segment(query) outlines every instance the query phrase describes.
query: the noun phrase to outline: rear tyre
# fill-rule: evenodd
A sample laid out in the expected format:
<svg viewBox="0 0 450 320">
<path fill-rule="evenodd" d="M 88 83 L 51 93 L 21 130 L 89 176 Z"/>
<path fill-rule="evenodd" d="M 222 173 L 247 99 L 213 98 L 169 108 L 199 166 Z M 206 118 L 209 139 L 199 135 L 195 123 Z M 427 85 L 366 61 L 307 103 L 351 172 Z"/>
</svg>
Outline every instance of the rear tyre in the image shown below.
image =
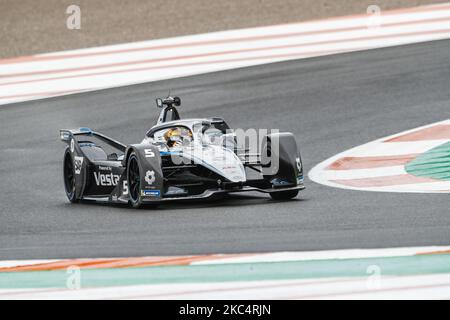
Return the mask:
<svg viewBox="0 0 450 320">
<path fill-rule="evenodd" d="M 75 168 L 71 153 L 70 153 L 69 149 L 67 149 L 64 156 L 63 171 L 63 176 L 64 180 L 65 190 L 67 197 L 71 203 L 75 203 L 79 201 L 76 197 L 76 187 L 75 172 Z"/>
<path fill-rule="evenodd" d="M 290 190 L 288 191 L 284 191 L 274 192 L 270 193 L 271 198 L 274 200 L 288 200 L 294 198 L 298 195 L 299 191 L 300 190 Z"/>
<path fill-rule="evenodd" d="M 139 162 L 137 157 L 134 152 L 128 157 L 127 168 L 127 177 L 129 188 L 130 202 L 133 208 L 140 208 L 142 205 L 141 187 L 140 170 Z"/>
</svg>

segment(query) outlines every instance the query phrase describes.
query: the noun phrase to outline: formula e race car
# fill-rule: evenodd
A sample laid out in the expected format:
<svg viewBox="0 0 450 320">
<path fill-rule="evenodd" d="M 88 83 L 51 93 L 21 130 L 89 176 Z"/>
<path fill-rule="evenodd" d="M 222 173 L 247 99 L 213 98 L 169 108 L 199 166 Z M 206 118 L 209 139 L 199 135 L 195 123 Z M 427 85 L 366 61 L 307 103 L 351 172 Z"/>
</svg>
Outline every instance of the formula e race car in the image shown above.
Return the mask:
<svg viewBox="0 0 450 320">
<path fill-rule="evenodd" d="M 63 175 L 66 194 L 71 203 L 83 200 L 91 200 L 114 203 L 128 203 L 137 208 L 145 204 L 158 204 L 162 202 L 187 199 L 200 199 L 233 192 L 256 191 L 269 193 L 274 200 L 286 200 L 296 197 L 299 191 L 304 189 L 302 161 L 294 137 L 291 133 L 270 132 L 254 139 L 249 139 L 247 130 L 231 130 L 222 118 L 181 119 L 177 109 L 181 103 L 180 97 L 169 97 L 156 100 L 157 106 L 162 109 L 156 124 L 146 134 L 142 142 L 136 144 L 126 145 L 88 128 L 81 128 L 73 130 L 64 129 L 59 131 L 61 140 L 67 144 L 64 155 L 63 166 Z M 250 145 L 249 140 L 257 141 L 255 149 Z M 244 136 L 241 142 L 239 135 Z"/>
</svg>

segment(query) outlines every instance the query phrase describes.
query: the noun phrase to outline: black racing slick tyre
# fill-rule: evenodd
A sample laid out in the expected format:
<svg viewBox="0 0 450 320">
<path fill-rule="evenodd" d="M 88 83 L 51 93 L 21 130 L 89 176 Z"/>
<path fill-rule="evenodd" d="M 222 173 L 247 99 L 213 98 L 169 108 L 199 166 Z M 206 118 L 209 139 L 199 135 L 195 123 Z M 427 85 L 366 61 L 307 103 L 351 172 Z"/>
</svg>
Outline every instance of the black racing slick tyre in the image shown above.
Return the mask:
<svg viewBox="0 0 450 320">
<path fill-rule="evenodd" d="M 141 185 L 140 170 L 141 172 L 139 161 L 135 153 L 133 151 L 129 157 L 127 163 L 127 178 L 128 182 L 129 190 L 130 203 L 133 208 L 140 208 L 143 202 L 141 192 Z"/>
<path fill-rule="evenodd" d="M 67 149 L 64 155 L 63 170 L 63 176 L 65 188 L 65 190 L 67 197 L 71 203 L 75 203 L 79 201 L 76 197 L 76 187 L 75 168 L 73 159 L 71 153 L 69 149 Z"/>
<path fill-rule="evenodd" d="M 274 192 L 270 193 L 270 195 L 273 200 L 287 200 L 295 198 L 298 194 L 299 192 L 299 190 L 290 190 L 288 191 L 284 191 Z"/>
</svg>

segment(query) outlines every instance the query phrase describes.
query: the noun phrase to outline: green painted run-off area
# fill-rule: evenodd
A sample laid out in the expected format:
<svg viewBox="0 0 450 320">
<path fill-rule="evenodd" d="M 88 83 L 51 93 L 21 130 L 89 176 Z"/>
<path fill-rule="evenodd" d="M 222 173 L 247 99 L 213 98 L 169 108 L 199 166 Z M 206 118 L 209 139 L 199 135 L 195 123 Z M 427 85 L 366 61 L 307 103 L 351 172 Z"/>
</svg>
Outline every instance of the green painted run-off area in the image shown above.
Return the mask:
<svg viewBox="0 0 450 320">
<path fill-rule="evenodd" d="M 370 275 L 371 266 L 378 266 L 382 275 L 417 275 L 450 273 L 450 254 L 432 254 L 401 257 L 350 259 L 278 262 L 202 265 L 109 269 L 81 269 L 81 287 L 97 287 L 173 283 L 194 283 L 238 281 L 285 280 L 340 277 L 364 277 Z M 0 273 L 0 289 L 27 288 L 65 288 L 67 280 L 70 275 L 64 270 L 57 271 L 41 271 Z"/>
<path fill-rule="evenodd" d="M 450 142 L 444 144 L 432 149 L 425 153 L 420 155 L 412 161 L 405 166 L 405 170 L 410 174 L 415 176 L 424 177 L 441 180 L 450 181 Z"/>
</svg>

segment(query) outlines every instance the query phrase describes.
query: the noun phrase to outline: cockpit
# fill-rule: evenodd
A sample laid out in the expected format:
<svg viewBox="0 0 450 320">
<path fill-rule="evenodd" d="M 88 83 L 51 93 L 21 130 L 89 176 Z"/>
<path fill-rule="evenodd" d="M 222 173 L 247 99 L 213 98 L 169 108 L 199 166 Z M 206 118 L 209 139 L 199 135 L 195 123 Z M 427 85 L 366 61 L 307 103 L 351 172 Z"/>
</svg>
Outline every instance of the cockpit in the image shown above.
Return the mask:
<svg viewBox="0 0 450 320">
<path fill-rule="evenodd" d="M 234 147 L 234 136 L 228 132 L 229 128 L 223 119 L 219 118 L 201 119 L 192 119 L 182 120 L 179 115 L 176 107 L 180 106 L 181 100 L 177 97 L 169 97 L 162 99 L 157 99 L 157 106 L 162 109 L 156 125 L 147 132 L 147 139 L 159 146 L 161 151 L 177 148 L 183 148 L 191 146 L 195 144 L 206 145 L 215 145 L 227 147 Z"/>
</svg>

